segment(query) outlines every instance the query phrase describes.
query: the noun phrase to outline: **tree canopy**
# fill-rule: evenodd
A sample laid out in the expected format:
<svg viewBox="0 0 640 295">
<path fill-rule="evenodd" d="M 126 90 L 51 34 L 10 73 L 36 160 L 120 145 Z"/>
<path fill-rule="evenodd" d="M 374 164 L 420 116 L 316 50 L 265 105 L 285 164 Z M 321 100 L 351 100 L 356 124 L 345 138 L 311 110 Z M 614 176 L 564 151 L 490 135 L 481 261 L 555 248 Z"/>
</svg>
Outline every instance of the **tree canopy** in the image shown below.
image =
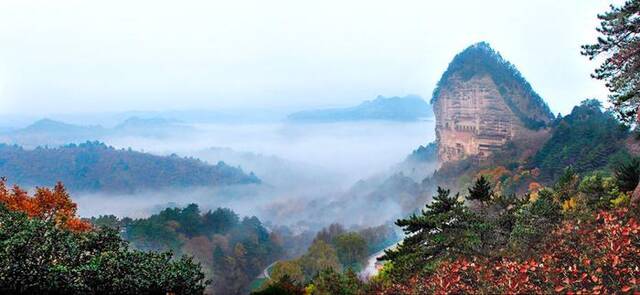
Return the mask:
<svg viewBox="0 0 640 295">
<path fill-rule="evenodd" d="M 582 54 L 593 60 L 599 56 L 604 55 L 604 61 L 592 76 L 597 79 L 606 81 L 606 85 L 611 93 L 610 99 L 619 118 L 629 123 L 637 122 L 638 109 L 640 105 L 640 0 L 628 0 L 620 6 L 611 5 L 610 10 L 597 16 L 601 25 L 596 29 L 600 34 L 596 43 L 582 46 Z"/>
<path fill-rule="evenodd" d="M 75 204 L 70 201 L 61 183 L 53 191 L 43 188 L 39 189 L 35 197 L 29 197 L 16 186 L 12 193 L 7 193 L 2 180 L 0 186 L 0 278 L 0 292 L 4 293 L 101 294 L 152 294 L 156 293 L 201 294 L 207 283 L 200 265 L 187 256 L 176 257 L 170 252 L 147 252 L 132 250 L 116 229 L 110 228 L 93 228 L 79 220 L 75 213 Z M 37 206 L 19 207 L 27 204 L 37 204 Z M 23 202 L 17 206 L 16 198 Z"/>
</svg>

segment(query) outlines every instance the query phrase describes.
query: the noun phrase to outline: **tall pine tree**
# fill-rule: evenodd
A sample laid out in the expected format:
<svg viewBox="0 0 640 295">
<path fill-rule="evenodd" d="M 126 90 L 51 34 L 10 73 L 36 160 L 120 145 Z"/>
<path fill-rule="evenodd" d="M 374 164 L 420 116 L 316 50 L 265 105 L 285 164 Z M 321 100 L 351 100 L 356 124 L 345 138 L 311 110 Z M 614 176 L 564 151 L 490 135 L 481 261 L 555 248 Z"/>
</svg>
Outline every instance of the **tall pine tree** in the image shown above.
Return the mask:
<svg viewBox="0 0 640 295">
<path fill-rule="evenodd" d="M 493 193 L 490 182 L 484 176 L 480 176 L 476 181 L 472 187 L 468 189 L 469 193 L 467 200 L 478 201 L 485 205 L 491 200 Z"/>
<path fill-rule="evenodd" d="M 604 61 L 592 76 L 597 79 L 604 80 L 611 93 L 610 100 L 620 118 L 629 123 L 638 122 L 638 109 L 640 105 L 640 0 L 628 0 L 621 7 L 611 6 L 610 11 L 597 15 L 601 22 L 597 30 L 602 35 L 598 37 L 596 44 L 582 45 L 582 54 L 592 59 L 600 55 L 605 55 Z"/>
<path fill-rule="evenodd" d="M 400 280 L 403 276 L 414 274 L 418 271 L 429 268 L 432 263 L 443 257 L 452 256 L 471 253 L 479 242 L 479 237 L 472 228 L 476 217 L 470 212 L 458 198 L 458 194 L 450 197 L 450 191 L 439 187 L 431 204 L 427 204 L 425 209 L 418 215 L 414 214 L 406 219 L 398 219 L 395 224 L 402 227 L 406 237 L 394 250 L 386 250 L 384 255 L 378 260 L 390 260 L 393 264 L 394 272 Z"/>
</svg>

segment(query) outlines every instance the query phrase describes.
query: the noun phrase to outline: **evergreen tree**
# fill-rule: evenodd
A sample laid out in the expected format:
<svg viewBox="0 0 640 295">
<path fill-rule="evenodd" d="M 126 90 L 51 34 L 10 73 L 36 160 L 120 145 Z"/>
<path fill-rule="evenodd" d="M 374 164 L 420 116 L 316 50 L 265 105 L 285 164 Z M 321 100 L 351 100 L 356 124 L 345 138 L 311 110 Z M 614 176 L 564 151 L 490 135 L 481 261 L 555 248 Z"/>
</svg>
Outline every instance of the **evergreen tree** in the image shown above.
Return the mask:
<svg viewBox="0 0 640 295">
<path fill-rule="evenodd" d="M 618 164 L 614 169 L 614 173 L 616 177 L 618 184 L 619 188 L 624 192 L 633 191 L 640 180 L 640 158 L 636 157 L 625 162 Z"/>
<path fill-rule="evenodd" d="M 611 93 L 610 100 L 620 118 L 629 123 L 639 120 L 636 117 L 640 103 L 640 16 L 640 0 L 629 0 L 619 7 L 611 6 L 610 11 L 597 16 L 602 21 L 597 29 L 601 35 L 595 44 L 586 45 L 582 46 L 582 54 L 592 59 L 604 53 L 607 57 L 592 76 L 597 79 L 604 80 Z"/>
<path fill-rule="evenodd" d="M 480 236 L 473 230 L 476 220 L 475 215 L 466 208 L 462 202 L 458 200 L 459 195 L 450 196 L 450 191 L 439 187 L 431 204 L 426 205 L 426 209 L 421 211 L 421 215 L 414 214 L 408 218 L 397 220 L 396 225 L 402 227 L 407 237 L 403 241 L 396 249 L 386 251 L 381 260 L 388 260 L 392 262 L 394 270 L 394 275 L 398 275 L 398 278 L 403 278 L 429 266 L 440 258 L 473 252 L 480 242 Z"/>
<path fill-rule="evenodd" d="M 476 181 L 472 187 L 468 189 L 469 194 L 466 198 L 469 200 L 473 200 L 481 202 L 483 204 L 487 204 L 491 200 L 493 193 L 490 182 L 484 176 L 480 176 Z"/>
</svg>

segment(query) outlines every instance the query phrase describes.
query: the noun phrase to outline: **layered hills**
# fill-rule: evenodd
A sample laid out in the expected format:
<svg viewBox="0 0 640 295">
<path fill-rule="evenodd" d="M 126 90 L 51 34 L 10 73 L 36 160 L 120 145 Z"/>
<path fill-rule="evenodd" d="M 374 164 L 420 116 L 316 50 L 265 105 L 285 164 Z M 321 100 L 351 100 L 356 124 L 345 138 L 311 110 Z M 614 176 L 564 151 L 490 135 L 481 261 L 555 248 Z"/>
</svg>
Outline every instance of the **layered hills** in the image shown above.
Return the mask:
<svg viewBox="0 0 640 295">
<path fill-rule="evenodd" d="M 179 121 L 157 117 L 145 118 L 133 116 L 128 118 L 115 126 L 110 128 L 99 125 L 77 125 L 47 118 L 39 120 L 23 128 L 0 132 L 0 142 L 15 144 L 32 148 L 41 145 L 61 145 L 73 142 L 80 142 L 97 140 L 102 141 L 107 141 L 113 137 L 133 136 L 139 137 L 162 138 L 178 134 L 183 135 L 195 131 L 192 127 Z"/>
<path fill-rule="evenodd" d="M 71 191 L 127 192 L 196 186 L 210 187 L 224 185 L 260 183 L 260 180 L 252 173 L 246 173 L 239 168 L 233 167 L 221 162 L 213 166 L 197 159 L 174 156 L 160 156 L 129 150 L 113 148 L 98 142 L 89 142 L 78 145 L 72 144 L 54 148 L 40 147 L 33 149 L 27 149 L 14 145 L 0 145 L 0 175 L 7 177 L 10 181 L 26 187 L 39 186 L 51 186 L 61 180 Z"/>
</svg>

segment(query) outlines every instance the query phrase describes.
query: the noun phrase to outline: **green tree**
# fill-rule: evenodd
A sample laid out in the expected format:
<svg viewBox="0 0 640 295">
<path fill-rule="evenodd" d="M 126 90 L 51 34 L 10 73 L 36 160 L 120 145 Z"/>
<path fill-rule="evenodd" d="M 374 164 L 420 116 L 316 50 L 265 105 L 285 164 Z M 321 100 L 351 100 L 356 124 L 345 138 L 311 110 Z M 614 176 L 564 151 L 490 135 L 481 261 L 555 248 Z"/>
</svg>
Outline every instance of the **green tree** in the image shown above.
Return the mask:
<svg viewBox="0 0 640 295">
<path fill-rule="evenodd" d="M 564 170 L 560 176 L 557 181 L 553 186 L 554 201 L 558 202 L 565 201 L 573 197 L 577 194 L 578 187 L 580 180 L 580 178 L 573 166 L 567 166 Z"/>
<path fill-rule="evenodd" d="M 107 227 L 102 229 L 85 232 L 72 232 L 49 221 L 27 217 L 24 213 L 12 211 L 0 204 L 0 282 L 0 293 L 65 294 L 141 294 L 164 293 L 201 294 L 205 288 L 206 282 L 201 267 L 190 258 L 184 257 L 174 259 L 172 253 L 144 252 L 130 249 L 127 242 L 121 239 L 117 231 Z"/>
<path fill-rule="evenodd" d="M 366 259 L 367 255 L 367 244 L 363 237 L 359 234 L 355 232 L 350 232 L 348 233 L 341 234 L 334 238 L 333 242 L 335 246 L 338 257 L 342 265 L 346 267 L 352 267 Z"/>
<path fill-rule="evenodd" d="M 270 276 L 273 281 L 279 281 L 286 276 L 293 282 L 297 284 L 302 284 L 305 280 L 304 274 L 302 268 L 298 262 L 294 260 L 287 261 L 279 261 L 275 264 L 271 270 Z"/>
<path fill-rule="evenodd" d="M 306 278 L 309 279 L 316 275 L 319 272 L 326 269 L 333 269 L 337 271 L 341 271 L 341 266 L 336 251 L 332 246 L 321 240 L 315 240 L 309 248 L 306 254 L 300 257 L 299 263 L 302 268 Z"/>
<path fill-rule="evenodd" d="M 403 278 L 433 265 L 434 262 L 443 257 L 472 253 L 481 244 L 480 235 L 473 230 L 477 221 L 473 213 L 468 210 L 460 200 L 458 200 L 459 195 L 450 196 L 450 191 L 439 187 L 432 203 L 426 205 L 426 210 L 422 210 L 420 215 L 413 214 L 410 218 L 397 220 L 396 225 L 402 227 L 407 237 L 402 241 L 396 249 L 386 251 L 380 260 L 390 260 L 393 264 L 395 273 L 399 278 Z"/>
<path fill-rule="evenodd" d="M 354 271 L 350 269 L 343 273 L 336 272 L 334 269 L 327 269 L 318 273 L 318 275 L 313 279 L 312 284 L 313 288 L 311 294 L 324 295 L 350 295 L 365 294 L 363 286 L 365 285 L 357 278 L 357 276 Z"/>
<path fill-rule="evenodd" d="M 493 195 L 493 191 L 492 190 L 491 185 L 487 179 L 482 175 L 477 179 L 472 187 L 468 189 L 469 194 L 466 198 L 473 201 L 478 201 L 485 206 L 489 201 L 490 202 Z"/>
<path fill-rule="evenodd" d="M 634 157 L 625 162 L 618 163 L 614 168 L 614 174 L 617 180 L 618 185 L 621 190 L 625 192 L 629 192 L 634 190 L 640 180 L 640 157 Z"/>
<path fill-rule="evenodd" d="M 597 79 L 606 81 L 606 85 L 611 93 L 610 100 L 620 118 L 625 121 L 630 123 L 639 121 L 636 117 L 640 103 L 640 16 L 640 0 L 629 0 L 619 7 L 611 5 L 610 10 L 597 16 L 601 22 L 597 30 L 600 34 L 596 44 L 582 45 L 582 54 L 592 59 L 604 54 L 605 60 L 592 76 Z"/>
<path fill-rule="evenodd" d="M 277 280 L 270 282 L 264 289 L 250 293 L 253 295 L 301 295 L 306 294 L 305 289 L 294 280 L 288 276 L 284 275 Z"/>
<path fill-rule="evenodd" d="M 534 246 L 538 244 L 561 220 L 561 207 L 554 201 L 554 197 L 552 192 L 548 190 L 543 190 L 539 192 L 539 197 L 533 202 L 526 204 L 520 208 L 516 214 L 516 221 L 511 233 L 510 242 L 512 248 L 519 252 L 527 253 L 532 251 Z"/>
<path fill-rule="evenodd" d="M 585 201 L 585 205 L 589 208 L 598 209 L 606 209 L 612 206 L 612 200 L 626 195 L 620 191 L 616 179 L 601 172 L 597 171 L 583 177 L 578 186 L 578 192 L 577 196 Z"/>
</svg>

